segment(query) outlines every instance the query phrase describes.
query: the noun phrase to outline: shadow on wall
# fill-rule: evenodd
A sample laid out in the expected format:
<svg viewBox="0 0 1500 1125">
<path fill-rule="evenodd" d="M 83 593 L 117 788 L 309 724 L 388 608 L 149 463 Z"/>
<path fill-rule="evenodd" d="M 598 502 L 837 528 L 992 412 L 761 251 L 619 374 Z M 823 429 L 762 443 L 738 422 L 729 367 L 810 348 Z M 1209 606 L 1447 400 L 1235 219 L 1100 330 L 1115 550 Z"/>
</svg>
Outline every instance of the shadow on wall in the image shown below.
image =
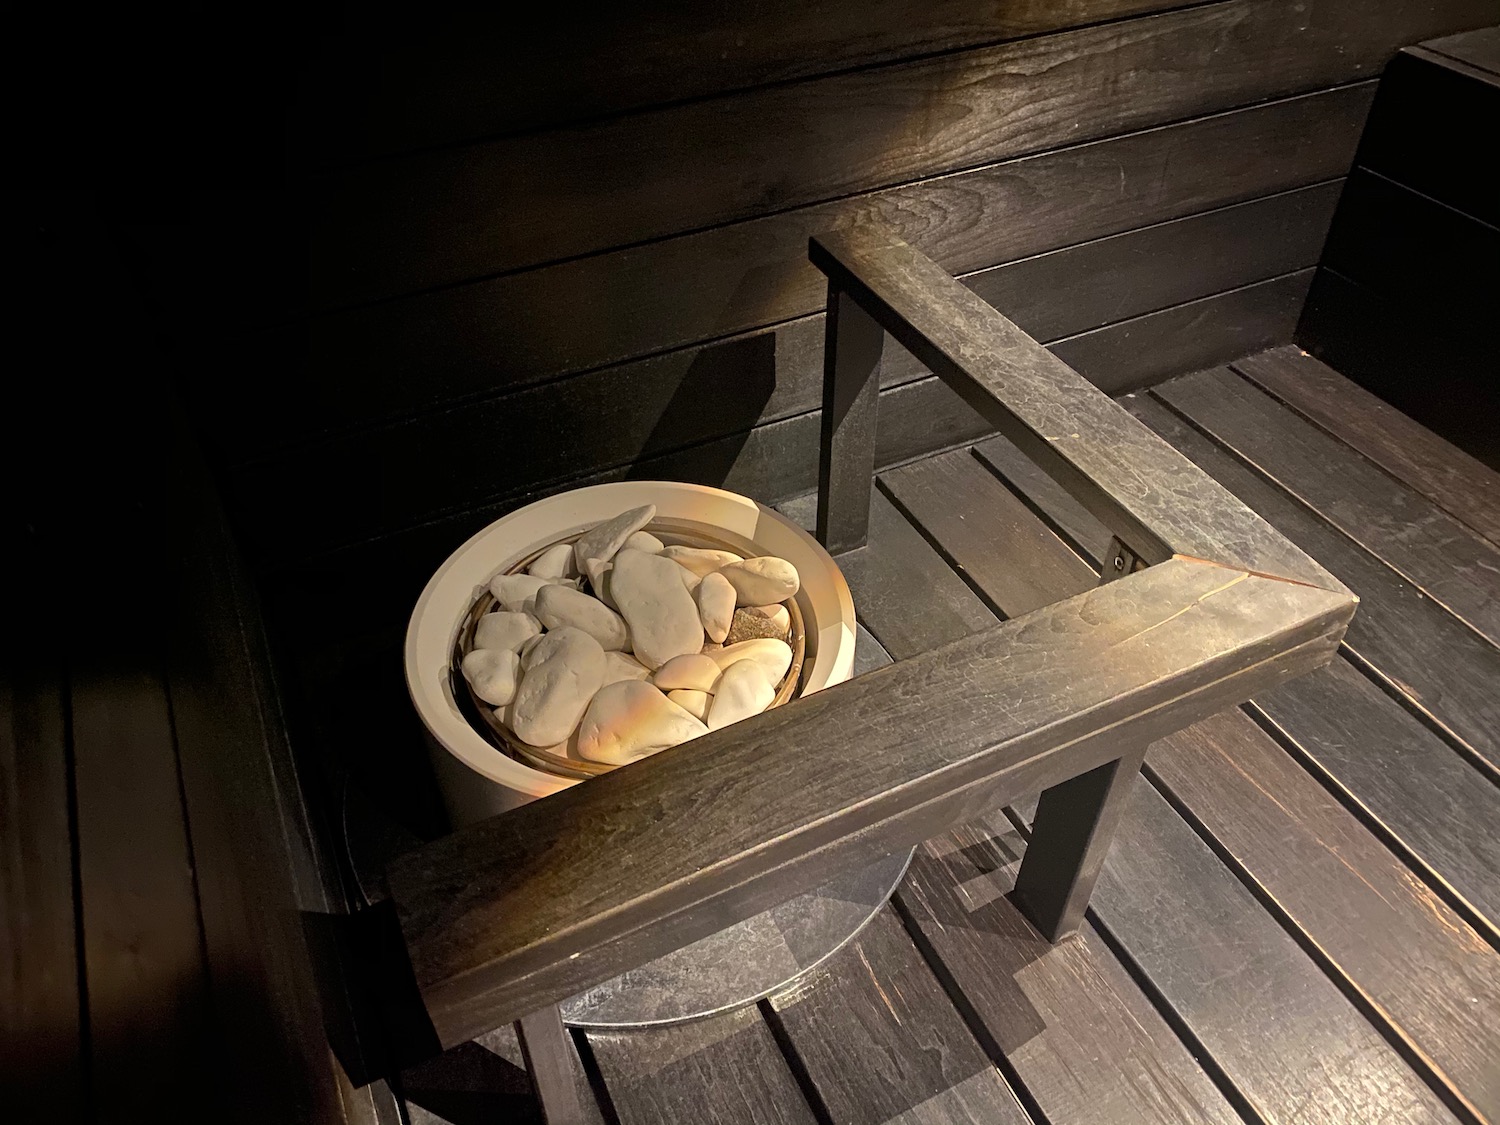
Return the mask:
<svg viewBox="0 0 1500 1125">
<path fill-rule="evenodd" d="M 631 479 L 655 478 L 660 471 L 648 458 L 719 433 L 731 433 L 729 438 L 706 445 L 679 479 L 722 487 L 776 389 L 776 333 L 768 332 L 704 348 L 694 354 L 681 379 L 640 448 L 640 452 L 626 475 Z"/>
</svg>

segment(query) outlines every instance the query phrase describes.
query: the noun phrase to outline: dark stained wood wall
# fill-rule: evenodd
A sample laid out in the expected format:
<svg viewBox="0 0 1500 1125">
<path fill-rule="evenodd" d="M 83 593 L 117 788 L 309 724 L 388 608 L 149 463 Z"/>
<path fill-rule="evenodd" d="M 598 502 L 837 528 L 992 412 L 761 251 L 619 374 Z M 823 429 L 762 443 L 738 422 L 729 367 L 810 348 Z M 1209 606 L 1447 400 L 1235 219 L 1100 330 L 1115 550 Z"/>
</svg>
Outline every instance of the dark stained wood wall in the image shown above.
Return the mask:
<svg viewBox="0 0 1500 1125">
<path fill-rule="evenodd" d="M 1495 379 L 1500 349 L 1489 323 L 1500 300 L 1500 192 L 1491 151 L 1500 123 L 1500 26 L 1434 40 L 1402 51 L 1383 76 L 1351 176 L 1344 190 L 1296 340 L 1303 346 L 1492 467 L 1500 467 L 1500 428 L 1493 422 L 1500 405 L 1500 386 Z"/>
<path fill-rule="evenodd" d="M 1490 4 L 1476 0 L 1336 2 L 1091 0 L 1012 4 L 762 0 L 726 7 L 682 3 L 563 16 L 524 28 L 497 14 L 444 14 L 417 26 L 392 14 L 329 29 L 303 67 L 286 193 L 222 193 L 198 202 L 195 233 L 146 231 L 138 252 L 157 268 L 162 306 L 190 312 L 188 396 L 227 481 L 230 503 L 254 557 L 275 569 L 445 523 L 449 546 L 498 511 L 583 480 L 664 474 L 739 488 L 770 502 L 811 484 L 824 289 L 804 258 L 809 233 L 866 221 L 888 224 L 1060 349 L 1100 384 L 1118 391 L 1289 339 L 1381 69 L 1400 46 L 1487 22 Z M 882 456 L 888 463 L 975 436 L 976 419 L 899 354 L 886 371 Z"/>
</svg>

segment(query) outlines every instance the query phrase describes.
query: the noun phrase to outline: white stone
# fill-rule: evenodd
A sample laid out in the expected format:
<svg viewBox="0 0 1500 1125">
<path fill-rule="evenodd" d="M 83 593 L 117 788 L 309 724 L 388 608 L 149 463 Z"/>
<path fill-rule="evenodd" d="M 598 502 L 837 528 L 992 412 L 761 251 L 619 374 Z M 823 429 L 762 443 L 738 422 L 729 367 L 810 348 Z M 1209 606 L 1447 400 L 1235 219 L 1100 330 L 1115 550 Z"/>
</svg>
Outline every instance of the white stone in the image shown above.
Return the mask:
<svg viewBox="0 0 1500 1125">
<path fill-rule="evenodd" d="M 708 728 L 702 722 L 648 683 L 629 680 L 615 683 L 601 689 L 592 698 L 580 724 L 577 745 L 580 756 L 592 761 L 621 766 L 706 733 Z"/>
<path fill-rule="evenodd" d="M 726 565 L 743 561 L 742 557 L 731 552 L 721 550 L 676 545 L 666 547 L 661 551 L 662 555 L 671 559 L 695 574 L 700 578 L 721 568 Z"/>
<path fill-rule="evenodd" d="M 543 586 L 553 584 L 575 585 L 572 579 L 554 578 L 544 578 L 527 574 L 497 575 L 489 582 L 489 589 L 504 610 L 518 612 L 533 612 L 536 592 Z"/>
<path fill-rule="evenodd" d="M 800 587 L 800 579 L 795 567 L 785 560 L 770 556 L 762 556 L 727 565 L 718 572 L 729 581 L 736 591 L 737 603 L 742 606 L 756 606 L 785 601 L 796 594 Z"/>
<path fill-rule="evenodd" d="M 644 551 L 651 554 L 661 553 L 665 546 L 660 539 L 648 532 L 638 530 L 627 537 L 621 546 Z"/>
<path fill-rule="evenodd" d="M 701 721 L 706 722 L 707 714 L 713 698 L 711 694 L 700 690 L 676 689 L 667 693 L 667 698 Z"/>
<path fill-rule="evenodd" d="M 651 676 L 651 671 L 628 654 L 616 651 L 605 651 L 605 672 L 602 686 L 628 679 L 635 680 L 648 680 Z"/>
<path fill-rule="evenodd" d="M 519 651 L 525 642 L 541 633 L 542 625 L 533 614 L 522 612 L 501 611 L 485 614 L 476 625 L 472 648 L 477 649 Z"/>
<path fill-rule="evenodd" d="M 709 730 L 715 730 L 764 711 L 775 698 L 775 690 L 758 663 L 752 660 L 741 660 L 729 666 L 721 677 L 706 719 Z"/>
<path fill-rule="evenodd" d="M 564 627 L 543 635 L 534 648 L 510 709 L 511 729 L 522 741 L 534 746 L 549 747 L 566 741 L 578 725 L 590 701 L 602 683 L 605 666 L 604 650 L 592 636 L 576 628 Z"/>
<path fill-rule="evenodd" d="M 735 612 L 736 591 L 722 573 L 714 572 L 702 578 L 695 594 L 702 624 L 709 639 L 715 642 L 723 642 L 727 635 Z"/>
<path fill-rule="evenodd" d="M 738 662 L 751 661 L 759 667 L 770 683 L 779 684 L 788 671 L 792 658 L 792 649 L 786 642 L 769 638 L 762 638 L 739 642 L 709 654 L 722 670 L 726 670 Z"/>
<path fill-rule="evenodd" d="M 696 604 L 678 576 L 679 565 L 666 558 L 632 549 L 624 549 L 616 553 L 610 579 L 610 589 L 617 606 L 629 627 L 635 656 L 645 666 L 655 669 L 676 655 L 699 652 L 704 642 L 704 635 Z"/>
<path fill-rule="evenodd" d="M 519 660 L 515 652 L 505 649 L 475 649 L 466 655 L 461 662 L 461 670 L 478 697 L 486 702 L 496 706 L 502 706 L 512 701 L 516 692 L 519 672 Z"/>
<path fill-rule="evenodd" d="M 548 586 L 538 591 L 535 601 L 537 618 L 549 631 L 571 626 L 580 629 L 594 637 L 605 651 L 619 651 L 629 647 L 630 636 L 624 619 L 600 600 L 580 591 L 557 586 Z"/>
<path fill-rule="evenodd" d="M 716 662 L 709 657 L 698 653 L 691 653 L 675 657 L 661 665 L 652 676 L 652 682 L 660 689 L 667 692 L 678 689 L 695 690 L 711 693 L 722 671 Z"/>
<path fill-rule="evenodd" d="M 613 564 L 595 559 L 585 560 L 585 566 L 591 588 L 595 597 L 602 601 L 611 609 L 617 609 L 610 591 L 610 574 L 613 569 Z"/>
<path fill-rule="evenodd" d="M 592 558 L 604 562 L 609 562 L 631 535 L 642 529 L 655 517 L 656 509 L 654 505 L 646 505 L 628 511 L 612 519 L 595 526 L 578 538 L 574 545 L 575 562 L 580 571 L 586 571 L 585 561 Z"/>
<path fill-rule="evenodd" d="M 519 652 L 522 671 L 530 667 L 531 656 L 541 639 L 542 633 L 528 639 L 522 644 Z"/>
<path fill-rule="evenodd" d="M 571 578 L 578 574 L 575 564 L 573 545 L 569 543 L 558 543 L 543 552 L 528 566 L 527 573 L 533 576 L 545 578 Z"/>
</svg>

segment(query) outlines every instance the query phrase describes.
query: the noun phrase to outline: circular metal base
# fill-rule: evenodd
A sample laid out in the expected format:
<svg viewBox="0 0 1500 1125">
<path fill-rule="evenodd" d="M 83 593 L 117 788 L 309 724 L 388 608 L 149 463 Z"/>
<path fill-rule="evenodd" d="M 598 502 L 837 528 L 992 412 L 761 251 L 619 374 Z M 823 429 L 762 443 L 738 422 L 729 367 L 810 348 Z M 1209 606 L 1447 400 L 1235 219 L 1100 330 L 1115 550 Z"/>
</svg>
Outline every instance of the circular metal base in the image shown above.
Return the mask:
<svg viewBox="0 0 1500 1125">
<path fill-rule="evenodd" d="M 859 932 L 887 902 L 906 871 L 912 852 L 904 852 L 833 880 L 823 886 L 579 994 L 560 1005 L 565 1023 L 590 1029 L 635 1028 L 702 1018 L 749 1004 L 787 986 L 826 960 Z"/>
<path fill-rule="evenodd" d="M 826 960 L 856 936 L 890 898 L 903 876 L 913 854 L 909 851 L 884 858 L 866 869 L 845 874 L 814 890 L 581 993 L 560 1005 L 565 1023 L 591 1029 L 636 1028 L 698 1019 L 744 1006 L 784 988 Z M 386 864 L 396 855 L 416 845 L 420 840 L 352 785 L 343 792 L 343 839 L 363 897 L 371 904 L 385 898 L 383 875 Z"/>
</svg>

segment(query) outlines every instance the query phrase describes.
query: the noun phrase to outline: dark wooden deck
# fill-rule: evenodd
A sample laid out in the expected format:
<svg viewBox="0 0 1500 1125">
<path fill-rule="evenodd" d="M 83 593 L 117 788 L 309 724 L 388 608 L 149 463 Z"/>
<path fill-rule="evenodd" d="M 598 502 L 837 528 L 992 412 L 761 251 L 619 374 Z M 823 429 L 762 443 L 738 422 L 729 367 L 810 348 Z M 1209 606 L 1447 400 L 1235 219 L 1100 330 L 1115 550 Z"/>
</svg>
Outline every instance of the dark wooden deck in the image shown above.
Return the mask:
<svg viewBox="0 0 1500 1125">
<path fill-rule="evenodd" d="M 855 941 L 790 991 L 729 1015 L 663 1030 L 577 1035 L 577 1080 L 594 1121 L 610 1123 L 1099 1123 L 1500 1121 L 1500 477 L 1295 348 L 1282 348 L 1124 398 L 1129 408 L 1355 590 L 1364 600 L 1334 664 L 1152 747 L 1081 935 L 1052 947 L 1006 898 L 1026 844 L 1030 807 L 1009 809 L 923 846 L 896 897 Z M 145 660 L 125 680 L 78 662 L 67 672 L 41 597 L 20 607 L 14 639 L 30 662 L 0 701 L 0 830 L 0 953 L 16 971 L 0 978 L 7 1041 L 25 1048 L 0 1055 L 26 1106 L 60 1117 L 113 1107 L 153 1107 L 158 1120 L 207 1099 L 223 1061 L 206 1057 L 210 1019 L 272 985 L 208 978 L 204 966 L 301 924 L 287 902 L 246 899 L 242 915 L 223 909 L 223 856 L 240 850 L 271 866 L 279 852 L 217 820 L 182 826 L 214 780 L 173 748 L 220 741 L 274 702 L 234 689 L 227 672 L 203 679 Z M 870 544 L 841 558 L 862 620 L 860 670 L 904 658 L 1093 585 L 1109 534 L 1001 438 L 890 467 L 878 477 Z M 326 742 L 331 761 L 300 766 L 342 813 L 300 828 L 308 840 L 348 845 L 350 865 L 292 834 L 303 912 L 326 917 L 361 889 L 338 880 L 379 870 L 405 830 L 436 831 L 435 808 L 394 659 L 398 637 L 358 633 L 338 660 L 291 652 L 279 680 L 303 744 Z M 225 1040 L 284 1085 L 308 1081 L 304 1117 L 428 1125 L 537 1120 L 515 1035 L 505 1028 L 357 1091 L 335 1077 L 313 1087 L 265 1015 L 237 1020 Z M 272 761 L 234 793 L 234 808 L 258 809 L 298 784 Z M 313 980 L 288 970 L 285 988 L 315 1050 L 323 1048 Z M 260 762 L 256 741 L 224 744 L 235 763 Z M 114 622 L 137 630 L 143 598 L 119 606 Z M 810 526 L 815 500 L 806 495 L 782 506 Z M 213 642 L 237 653 L 241 635 L 224 624 Z M 307 709 L 319 697 L 338 703 L 328 718 Z M 299 679 L 340 689 L 297 693 Z M 229 659 L 191 652 L 203 668 Z"/>
<path fill-rule="evenodd" d="M 1143 1122 L 1500 1120 L 1500 478 L 1292 347 L 1279 349 L 1125 398 L 1130 409 L 1343 579 L 1364 601 L 1335 664 L 1154 746 L 1080 936 L 1054 947 L 1041 940 L 1006 897 L 1027 840 L 1027 806 L 925 844 L 895 899 L 855 941 L 795 988 L 737 1013 L 664 1030 L 574 1035 L 591 1108 L 602 1122 Z M 888 469 L 879 478 L 869 545 L 842 558 L 861 615 L 861 671 L 920 651 L 1091 586 L 1110 535 L 1000 438 Z M 404 1074 L 399 1085 L 413 1123 L 524 1119 L 531 1110 L 513 1034 L 503 1030 Z M 815 502 L 809 495 L 782 506 L 810 526 Z"/>
</svg>

